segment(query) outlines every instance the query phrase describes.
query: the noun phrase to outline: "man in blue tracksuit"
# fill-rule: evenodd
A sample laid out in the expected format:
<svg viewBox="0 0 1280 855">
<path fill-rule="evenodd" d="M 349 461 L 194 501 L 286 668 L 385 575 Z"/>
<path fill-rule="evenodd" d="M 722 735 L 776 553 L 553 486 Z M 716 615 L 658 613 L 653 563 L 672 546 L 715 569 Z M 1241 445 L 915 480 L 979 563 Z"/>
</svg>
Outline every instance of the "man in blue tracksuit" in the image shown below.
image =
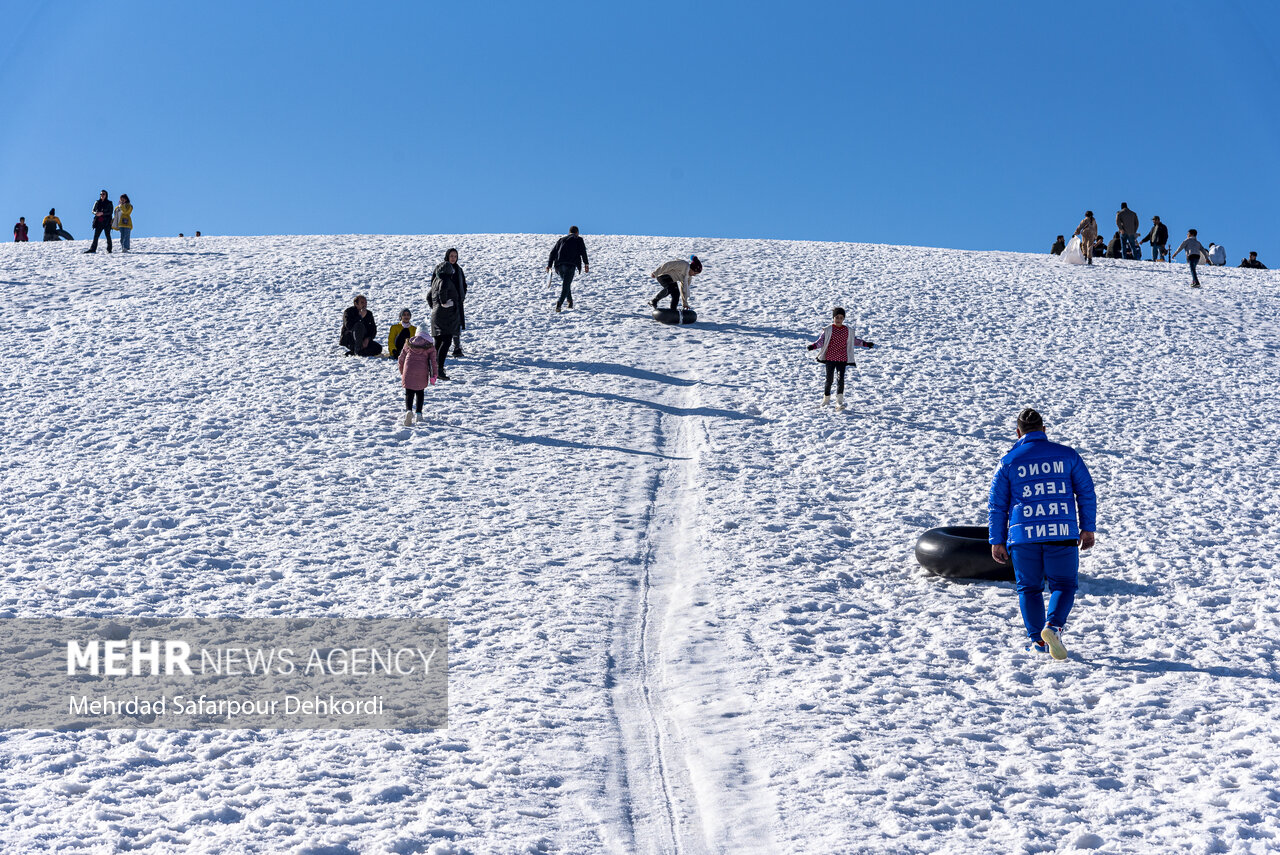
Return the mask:
<svg viewBox="0 0 1280 855">
<path fill-rule="evenodd" d="M 1095 541 L 1097 503 L 1092 478 L 1080 455 L 1073 448 L 1048 441 L 1040 413 L 1028 407 L 1019 414 L 1017 425 L 1018 442 L 1002 459 L 992 481 L 989 496 L 989 540 L 994 561 L 1004 564 L 1012 557 L 1024 626 L 1035 650 L 1050 652 L 1056 660 L 1068 657 L 1060 636 L 1076 596 L 1079 550 L 1089 550 Z M 1047 618 L 1043 596 L 1046 580 L 1050 591 Z"/>
</svg>

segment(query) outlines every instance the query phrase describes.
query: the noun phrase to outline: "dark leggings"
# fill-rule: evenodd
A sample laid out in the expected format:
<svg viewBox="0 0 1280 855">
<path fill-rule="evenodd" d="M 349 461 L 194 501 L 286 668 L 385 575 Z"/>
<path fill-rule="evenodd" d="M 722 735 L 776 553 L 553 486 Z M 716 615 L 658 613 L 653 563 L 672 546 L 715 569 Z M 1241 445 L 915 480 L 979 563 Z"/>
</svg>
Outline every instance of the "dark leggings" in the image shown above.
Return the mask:
<svg viewBox="0 0 1280 855">
<path fill-rule="evenodd" d="M 98 246 L 99 236 L 105 233 L 107 251 L 112 252 L 112 238 L 110 226 L 104 227 L 100 227 L 95 225 L 93 238 L 91 244 L 90 251 L 96 251 Z"/>
<path fill-rule="evenodd" d="M 562 290 L 556 306 L 562 305 L 567 300 L 571 308 L 573 303 L 571 291 L 571 286 L 576 270 L 575 266 L 571 265 L 557 265 L 555 269 L 562 279 Z"/>
<path fill-rule="evenodd" d="M 656 305 L 657 302 L 669 296 L 671 300 L 670 310 L 675 310 L 680 296 L 680 286 L 673 278 L 665 274 L 658 278 L 658 283 L 663 287 L 663 291 L 654 298 L 651 302 Z"/>
<path fill-rule="evenodd" d="M 841 362 L 824 362 L 826 370 L 826 378 L 824 390 L 824 395 L 828 397 L 831 393 L 832 382 L 834 378 L 838 377 L 837 386 L 837 394 L 844 394 L 845 378 L 847 363 Z"/>
<path fill-rule="evenodd" d="M 444 334 L 435 337 L 435 342 L 438 358 L 438 370 L 443 373 L 447 356 L 451 342 L 460 348 L 460 343 L 458 334 Z"/>
<path fill-rule="evenodd" d="M 1189 263 L 1193 282 L 1194 285 L 1200 285 L 1197 274 L 1197 267 L 1200 257 L 1198 254 L 1188 254 L 1187 258 Z"/>
<path fill-rule="evenodd" d="M 422 414 L 424 401 L 424 390 L 414 390 L 405 388 L 405 410 L 415 409 L 418 414 Z"/>
</svg>

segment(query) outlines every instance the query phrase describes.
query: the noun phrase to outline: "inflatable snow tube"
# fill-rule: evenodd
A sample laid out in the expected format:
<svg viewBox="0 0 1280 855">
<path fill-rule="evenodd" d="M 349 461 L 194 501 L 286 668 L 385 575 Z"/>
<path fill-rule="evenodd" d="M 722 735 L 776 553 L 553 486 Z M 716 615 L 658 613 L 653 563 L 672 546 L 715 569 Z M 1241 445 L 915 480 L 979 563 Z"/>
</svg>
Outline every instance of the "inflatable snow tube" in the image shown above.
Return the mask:
<svg viewBox="0 0 1280 855">
<path fill-rule="evenodd" d="M 1012 564 L 1000 564 L 994 561 L 988 541 L 988 529 L 984 526 L 951 526 L 931 529 L 922 534 L 915 545 L 915 555 L 918 562 L 928 573 L 942 577 L 1010 581 L 1014 579 Z"/>
<path fill-rule="evenodd" d="M 697 321 L 697 316 L 696 312 L 690 309 L 678 310 L 655 308 L 652 314 L 653 319 L 665 324 L 672 325 L 678 325 L 691 324 Z"/>
</svg>

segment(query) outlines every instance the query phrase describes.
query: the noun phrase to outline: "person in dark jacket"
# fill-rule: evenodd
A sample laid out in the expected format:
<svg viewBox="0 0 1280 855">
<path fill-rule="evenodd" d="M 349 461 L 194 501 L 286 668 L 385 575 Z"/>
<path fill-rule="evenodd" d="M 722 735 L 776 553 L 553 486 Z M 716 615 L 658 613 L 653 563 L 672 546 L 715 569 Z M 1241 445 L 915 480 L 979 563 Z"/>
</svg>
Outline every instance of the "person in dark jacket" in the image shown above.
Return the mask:
<svg viewBox="0 0 1280 855">
<path fill-rule="evenodd" d="M 451 248 L 446 253 L 445 261 L 435 267 L 427 300 L 431 310 L 431 333 L 435 340 L 439 366 L 438 378 L 445 380 L 450 379 L 444 370 L 450 344 L 455 344 L 454 355 L 460 357 L 461 351 L 458 336 L 465 325 L 463 308 L 466 288 L 464 275 L 457 262 L 458 254 L 456 249 Z"/>
<path fill-rule="evenodd" d="M 1121 233 L 1117 231 L 1110 242 L 1107 247 L 1107 253 L 1106 257 L 1113 259 L 1118 259 L 1122 257 L 1122 240 Z"/>
<path fill-rule="evenodd" d="M 25 221 L 25 217 L 20 217 L 19 222 L 14 225 L 14 238 L 15 242 L 28 242 L 28 227 Z"/>
<path fill-rule="evenodd" d="M 112 250 L 111 224 L 113 213 L 113 207 L 106 190 L 102 190 L 99 198 L 93 208 L 93 222 L 94 236 L 90 247 L 84 253 L 96 253 L 98 244 L 99 236 L 105 233 L 106 237 L 106 251 L 111 254 Z"/>
<path fill-rule="evenodd" d="M 1116 224 L 1120 231 L 1122 258 L 1136 260 L 1140 260 L 1140 249 L 1137 239 L 1137 233 L 1140 223 L 1138 215 L 1127 207 L 1127 203 L 1122 203 L 1120 209 L 1116 215 Z"/>
<path fill-rule="evenodd" d="M 382 352 L 382 346 L 377 340 L 377 329 L 375 320 L 372 314 L 367 308 L 367 298 L 361 293 L 354 296 L 353 305 L 344 311 L 342 328 L 340 336 L 340 345 L 348 349 L 348 355 L 369 356 L 379 356 Z"/>
<path fill-rule="evenodd" d="M 1058 235 L 1051 249 L 1051 254 L 1055 255 L 1061 255 L 1064 251 L 1066 247 L 1066 243 L 1063 235 Z"/>
<path fill-rule="evenodd" d="M 1268 269 L 1265 264 L 1264 264 L 1257 259 L 1257 252 L 1250 252 L 1247 259 L 1243 259 L 1239 265 L 1240 268 L 1263 269 L 1263 270 Z"/>
<path fill-rule="evenodd" d="M 568 234 L 557 241 L 549 256 L 547 272 L 551 271 L 553 267 L 562 280 L 562 288 L 555 310 L 558 314 L 567 300 L 569 309 L 574 307 L 571 291 L 571 284 L 576 271 L 581 270 L 589 274 L 589 265 L 584 240 L 580 237 L 578 226 L 571 226 Z"/>
<path fill-rule="evenodd" d="M 1139 246 L 1143 243 L 1150 243 L 1152 251 L 1152 261 L 1156 261 L 1161 259 L 1168 260 L 1168 230 L 1166 225 L 1161 222 L 1159 216 L 1153 216 L 1152 221 L 1152 227 L 1146 236 L 1141 239 Z"/>
<path fill-rule="evenodd" d="M 1060 636 L 1073 605 L 1078 584 L 1079 551 L 1091 549 L 1095 543 L 1097 502 L 1093 480 L 1080 454 L 1070 447 L 1048 441 L 1042 416 L 1031 407 L 1020 412 L 1016 425 L 1017 444 L 1003 457 L 993 477 L 989 494 L 989 540 L 992 558 L 1000 564 L 1013 563 L 1021 613 L 1030 643 L 1027 650 L 1048 651 L 1059 661 L 1068 657 Z M 1047 615 L 1043 595 L 1046 581 L 1050 592 Z"/>
<path fill-rule="evenodd" d="M 468 288 L 464 272 L 458 262 L 458 252 L 456 248 L 450 248 L 446 253 L 446 259 L 433 270 L 432 284 L 433 290 L 436 280 L 443 274 L 451 278 L 456 286 L 459 296 L 456 307 L 458 319 L 457 329 L 452 336 L 454 357 L 464 357 L 460 339 L 460 331 L 466 329 L 465 312 L 464 306 Z M 447 354 L 443 349 L 439 353 L 442 378 L 444 361 Z M 430 305 L 432 291 L 428 292 L 428 304 Z"/>
<path fill-rule="evenodd" d="M 1093 244 L 1090 257 L 1095 258 L 1105 258 L 1107 255 L 1107 243 L 1099 234 L 1096 238 Z"/>
</svg>

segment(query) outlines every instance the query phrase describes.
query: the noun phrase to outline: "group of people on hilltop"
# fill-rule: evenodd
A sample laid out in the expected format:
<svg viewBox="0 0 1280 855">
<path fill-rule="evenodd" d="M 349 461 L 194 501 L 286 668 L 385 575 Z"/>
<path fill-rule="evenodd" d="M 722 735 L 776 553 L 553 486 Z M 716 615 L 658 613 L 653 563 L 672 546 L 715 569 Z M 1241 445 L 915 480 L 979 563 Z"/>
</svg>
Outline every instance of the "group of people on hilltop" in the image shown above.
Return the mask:
<svg viewBox="0 0 1280 855">
<path fill-rule="evenodd" d="M 1115 259 L 1142 260 L 1141 244 L 1150 244 L 1152 254 L 1151 261 L 1170 261 L 1185 251 L 1192 275 L 1192 287 L 1201 287 L 1196 268 L 1202 259 L 1211 265 L 1222 266 L 1226 264 L 1225 250 L 1219 245 L 1212 243 L 1206 248 L 1198 241 L 1196 229 L 1189 229 L 1186 238 L 1171 255 L 1168 246 L 1170 232 L 1159 216 L 1153 216 L 1151 228 L 1145 236 L 1138 240 L 1139 218 L 1124 202 L 1116 214 L 1117 231 L 1109 243 L 1102 238 L 1092 211 L 1088 211 L 1072 235 L 1080 238 L 1080 250 L 1087 264 L 1091 264 L 1094 257 L 1105 257 Z M 1239 268 L 1267 269 L 1257 258 L 1257 252 L 1251 252 L 1248 258 L 1242 260 Z M 1064 235 L 1058 235 L 1051 249 L 1053 255 L 1062 255 L 1067 245 Z"/>
<path fill-rule="evenodd" d="M 102 190 L 92 209 L 92 218 L 93 239 L 91 245 L 84 253 L 96 253 L 100 237 L 105 234 L 107 253 L 113 252 L 112 231 L 119 232 L 121 252 L 129 252 L 132 227 L 132 217 L 133 207 L 127 194 L 121 194 L 117 203 L 113 206 L 106 190 Z M 43 223 L 43 241 L 74 240 L 73 236 L 65 230 L 55 208 L 51 208 Z M 29 241 L 29 232 L 24 216 L 14 227 L 14 241 Z"/>
</svg>

